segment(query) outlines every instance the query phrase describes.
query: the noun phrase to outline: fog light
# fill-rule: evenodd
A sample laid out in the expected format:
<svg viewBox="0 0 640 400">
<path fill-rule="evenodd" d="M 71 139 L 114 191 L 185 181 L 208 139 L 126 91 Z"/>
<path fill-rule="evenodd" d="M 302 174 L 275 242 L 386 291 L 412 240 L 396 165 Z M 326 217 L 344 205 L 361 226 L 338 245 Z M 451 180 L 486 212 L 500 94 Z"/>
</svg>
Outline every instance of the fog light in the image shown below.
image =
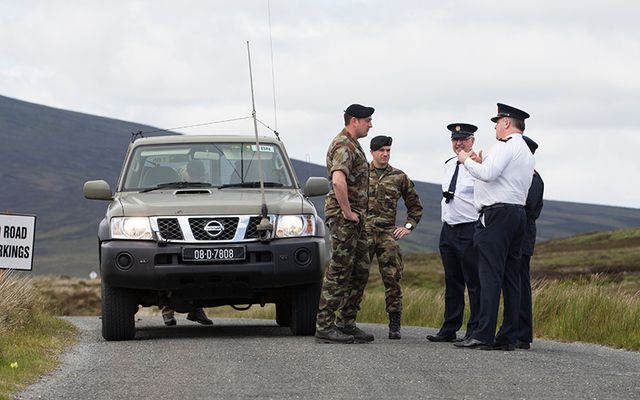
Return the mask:
<svg viewBox="0 0 640 400">
<path fill-rule="evenodd" d="M 121 252 L 123 253 L 119 253 L 116 257 L 116 264 L 119 269 L 126 270 L 130 269 L 133 264 L 133 258 L 130 254 L 126 252 Z"/>
<path fill-rule="evenodd" d="M 294 255 L 295 259 L 295 260 L 298 264 L 303 265 L 308 265 L 311 261 L 311 257 L 312 259 L 310 252 L 305 248 L 301 248 L 297 250 L 296 251 Z"/>
</svg>

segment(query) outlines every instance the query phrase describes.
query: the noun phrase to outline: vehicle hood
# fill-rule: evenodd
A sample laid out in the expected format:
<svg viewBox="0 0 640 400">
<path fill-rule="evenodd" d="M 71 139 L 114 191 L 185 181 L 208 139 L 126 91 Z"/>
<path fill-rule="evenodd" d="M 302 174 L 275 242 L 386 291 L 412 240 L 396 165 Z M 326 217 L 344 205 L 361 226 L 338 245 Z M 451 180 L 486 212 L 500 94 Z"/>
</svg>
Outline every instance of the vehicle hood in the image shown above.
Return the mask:
<svg viewBox="0 0 640 400">
<path fill-rule="evenodd" d="M 158 190 L 146 193 L 132 192 L 124 192 L 118 193 L 108 212 L 110 217 L 117 216 L 158 216 L 191 215 L 259 215 L 261 211 L 261 197 L 259 189 L 244 189 L 234 188 L 220 189 L 212 188 L 207 190 L 195 189 L 184 189 Z M 265 198 L 269 214 L 287 214 L 316 213 L 312 203 L 303 197 L 299 191 L 294 189 L 265 189 Z"/>
</svg>

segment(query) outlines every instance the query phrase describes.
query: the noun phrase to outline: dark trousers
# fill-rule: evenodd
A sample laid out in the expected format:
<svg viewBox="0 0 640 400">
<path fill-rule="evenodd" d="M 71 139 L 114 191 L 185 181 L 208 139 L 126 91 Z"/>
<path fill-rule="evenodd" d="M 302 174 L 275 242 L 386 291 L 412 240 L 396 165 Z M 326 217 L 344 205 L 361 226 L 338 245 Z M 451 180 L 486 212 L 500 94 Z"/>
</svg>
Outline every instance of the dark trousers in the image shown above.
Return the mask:
<svg viewBox="0 0 640 400">
<path fill-rule="evenodd" d="M 478 269 L 481 287 L 479 324 L 471 337 L 486 343 L 516 343 L 520 300 L 520 276 L 521 248 L 524 232 L 526 218 L 524 208 L 519 206 L 512 206 L 486 210 L 477 223 L 474 235 L 474 246 L 478 259 Z M 496 329 L 501 290 L 504 298 L 503 326 L 497 336 Z M 481 221 L 484 216 L 484 226 Z"/>
<path fill-rule="evenodd" d="M 527 255 L 523 254 L 521 259 L 520 280 L 520 286 L 521 290 L 519 320 L 517 340 L 521 342 L 531 343 L 533 338 L 532 325 L 532 296 L 530 274 L 530 265 L 531 255 Z"/>
<path fill-rule="evenodd" d="M 470 317 L 468 322 L 465 336 L 469 337 L 477 327 L 480 296 L 480 284 L 473 246 L 474 222 L 452 226 L 444 223 L 440 235 L 439 249 L 445 273 L 445 301 L 444 322 L 438 334 L 444 336 L 454 336 L 461 326 L 463 321 L 464 307 L 465 303 L 464 292 L 466 286 L 469 294 L 470 310 Z"/>
</svg>

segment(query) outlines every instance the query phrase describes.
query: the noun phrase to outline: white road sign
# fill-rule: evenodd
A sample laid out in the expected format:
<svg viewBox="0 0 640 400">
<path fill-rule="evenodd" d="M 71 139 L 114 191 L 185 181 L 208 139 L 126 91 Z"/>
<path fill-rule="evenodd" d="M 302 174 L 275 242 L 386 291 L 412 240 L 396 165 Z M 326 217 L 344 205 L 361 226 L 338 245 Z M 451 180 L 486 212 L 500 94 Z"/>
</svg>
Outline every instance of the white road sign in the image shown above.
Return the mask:
<svg viewBox="0 0 640 400">
<path fill-rule="evenodd" d="M 0 213 L 0 269 L 32 270 L 33 262 L 33 252 L 35 237 L 35 228 L 36 216 L 30 215 L 4 214 Z"/>
</svg>

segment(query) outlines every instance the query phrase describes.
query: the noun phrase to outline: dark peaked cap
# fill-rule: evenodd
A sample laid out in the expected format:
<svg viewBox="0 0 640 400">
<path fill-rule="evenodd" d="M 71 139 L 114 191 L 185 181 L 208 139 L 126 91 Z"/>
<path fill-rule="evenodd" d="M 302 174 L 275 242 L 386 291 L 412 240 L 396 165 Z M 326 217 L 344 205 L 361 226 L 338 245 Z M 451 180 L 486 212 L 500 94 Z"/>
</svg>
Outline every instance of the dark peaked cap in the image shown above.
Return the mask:
<svg viewBox="0 0 640 400">
<path fill-rule="evenodd" d="M 447 126 L 447 128 L 451 133 L 451 139 L 463 139 L 474 135 L 478 128 L 474 125 L 465 123 L 452 123 Z"/>
<path fill-rule="evenodd" d="M 368 107 L 358 104 L 351 104 L 344 112 L 347 114 L 352 116 L 356 118 L 368 118 L 374 113 L 375 109 L 372 107 Z"/>
<path fill-rule="evenodd" d="M 370 149 L 374 151 L 376 151 L 385 146 L 391 146 L 392 144 L 392 137 L 388 136 L 380 135 L 371 139 L 370 145 Z"/>
<path fill-rule="evenodd" d="M 524 121 L 525 119 L 530 117 L 530 115 L 524 111 L 518 109 L 514 107 L 501 103 L 497 103 L 498 111 L 496 116 L 491 118 L 491 121 L 496 122 L 501 118 L 505 117 L 509 117 L 517 119 Z"/>
<path fill-rule="evenodd" d="M 528 137 L 523 135 L 523 138 L 530 150 L 532 154 L 535 154 L 536 149 L 538 148 L 538 144 L 535 141 Z"/>
</svg>

